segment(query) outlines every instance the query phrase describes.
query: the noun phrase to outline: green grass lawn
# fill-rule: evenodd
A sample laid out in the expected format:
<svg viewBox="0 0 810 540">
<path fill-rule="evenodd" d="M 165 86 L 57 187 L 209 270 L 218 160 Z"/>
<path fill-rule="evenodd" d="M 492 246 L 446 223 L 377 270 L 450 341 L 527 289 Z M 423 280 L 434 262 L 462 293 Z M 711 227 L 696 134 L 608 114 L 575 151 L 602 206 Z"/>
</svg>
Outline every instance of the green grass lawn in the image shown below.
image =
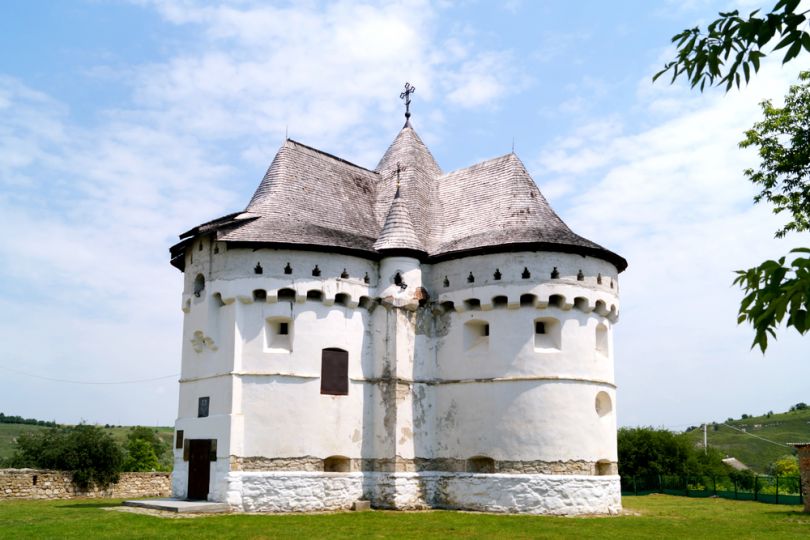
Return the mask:
<svg viewBox="0 0 810 540">
<path fill-rule="evenodd" d="M 400 512 L 378 511 L 359 513 L 344 512 L 314 515 L 215 515 L 189 519 L 169 519 L 146 515 L 105 510 L 105 507 L 118 506 L 118 501 L 92 499 L 59 501 L 0 501 L 0 538 L 233 538 L 246 539 L 269 538 L 522 538 L 735 538 L 810 538 L 810 514 L 804 514 L 799 507 L 717 499 L 694 499 L 661 495 L 624 497 L 625 515 L 617 517 L 544 517 L 484 514 L 441 511 L 423 512 Z"/>
</svg>

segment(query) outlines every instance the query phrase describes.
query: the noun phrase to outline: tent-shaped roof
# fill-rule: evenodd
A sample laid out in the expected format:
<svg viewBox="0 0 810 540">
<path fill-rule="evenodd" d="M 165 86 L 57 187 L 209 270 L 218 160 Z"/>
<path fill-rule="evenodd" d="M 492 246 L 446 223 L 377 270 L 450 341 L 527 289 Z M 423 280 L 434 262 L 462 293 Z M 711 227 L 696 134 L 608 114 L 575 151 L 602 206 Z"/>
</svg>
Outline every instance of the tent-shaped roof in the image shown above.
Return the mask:
<svg viewBox="0 0 810 540">
<path fill-rule="evenodd" d="M 181 235 L 181 242 L 172 248 L 172 264 L 183 270 L 185 246 L 196 236 L 213 233 L 218 241 L 245 244 L 345 252 L 376 259 L 388 251 L 405 250 L 427 260 L 439 260 L 477 253 L 512 251 L 561 251 L 593 256 L 611 262 L 621 272 L 628 265 L 622 257 L 572 232 L 551 208 L 517 156 L 513 153 L 448 173 L 443 173 L 428 149 L 410 125 L 406 123 L 373 171 L 289 139 L 281 147 L 244 212 L 230 215 L 197 227 Z"/>
</svg>

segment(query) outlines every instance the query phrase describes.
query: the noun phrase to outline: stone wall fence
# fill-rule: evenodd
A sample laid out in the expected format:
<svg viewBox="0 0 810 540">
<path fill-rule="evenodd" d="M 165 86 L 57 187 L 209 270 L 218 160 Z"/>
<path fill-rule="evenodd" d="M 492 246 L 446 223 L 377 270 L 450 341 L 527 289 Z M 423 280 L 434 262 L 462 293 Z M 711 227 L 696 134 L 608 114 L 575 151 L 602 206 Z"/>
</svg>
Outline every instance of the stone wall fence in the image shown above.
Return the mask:
<svg viewBox="0 0 810 540">
<path fill-rule="evenodd" d="M 86 490 L 78 489 L 72 482 L 71 472 L 33 469 L 0 469 L 0 499 L 65 499 L 91 497 L 96 498 L 126 498 L 169 497 L 171 492 L 170 472 L 121 472 L 119 482 L 106 488 L 92 487 Z"/>
</svg>

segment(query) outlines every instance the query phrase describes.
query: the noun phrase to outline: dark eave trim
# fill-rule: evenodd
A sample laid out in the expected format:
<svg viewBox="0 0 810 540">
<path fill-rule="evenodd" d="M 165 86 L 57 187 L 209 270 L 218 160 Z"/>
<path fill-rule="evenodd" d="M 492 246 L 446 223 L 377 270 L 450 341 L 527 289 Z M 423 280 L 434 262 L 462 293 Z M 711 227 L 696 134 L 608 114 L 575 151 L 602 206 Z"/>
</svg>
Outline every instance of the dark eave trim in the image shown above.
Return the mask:
<svg viewBox="0 0 810 540">
<path fill-rule="evenodd" d="M 230 248 L 263 249 L 283 249 L 330 253 L 349 255 L 373 261 L 378 261 L 387 256 L 403 256 L 415 258 L 421 262 L 431 264 L 471 256 L 501 253 L 526 252 L 530 251 L 570 253 L 597 258 L 611 263 L 622 273 L 628 266 L 627 260 L 610 250 L 591 247 L 543 242 L 531 242 L 511 243 L 460 250 L 429 256 L 419 250 L 399 249 L 389 249 L 379 252 L 341 246 L 327 246 L 315 244 L 306 244 L 266 242 L 224 241 Z M 183 272 L 185 264 L 185 249 L 194 239 L 189 238 L 170 248 L 171 264 Z"/>
<path fill-rule="evenodd" d="M 516 243 L 509 243 L 465 249 L 437 254 L 429 257 L 428 262 L 435 263 L 469 256 L 502 253 L 535 251 L 568 253 L 594 257 L 609 262 L 615 266 L 620 273 L 628 267 L 627 260 L 615 253 L 606 249 L 566 244 L 561 244 L 549 242 L 518 242 Z"/>
</svg>

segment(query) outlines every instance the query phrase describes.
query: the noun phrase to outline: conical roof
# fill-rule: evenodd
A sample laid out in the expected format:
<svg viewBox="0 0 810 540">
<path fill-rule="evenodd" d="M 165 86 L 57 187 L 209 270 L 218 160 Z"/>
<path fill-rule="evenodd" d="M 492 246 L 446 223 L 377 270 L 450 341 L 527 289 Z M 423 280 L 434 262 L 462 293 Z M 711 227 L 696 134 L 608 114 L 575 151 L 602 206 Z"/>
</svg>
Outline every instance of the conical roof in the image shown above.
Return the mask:
<svg viewBox="0 0 810 540">
<path fill-rule="evenodd" d="M 380 252 L 393 250 L 426 252 L 414 229 L 408 208 L 400 193 L 400 187 L 398 186 L 385 221 L 382 231 L 373 248 Z"/>
<path fill-rule="evenodd" d="M 244 212 L 214 221 L 188 231 L 172 249 L 172 264 L 183 269 L 185 248 L 196 236 L 215 234 L 217 240 L 244 244 L 345 252 L 375 259 L 392 250 L 410 251 L 425 260 L 436 261 L 474 254 L 510 251 L 549 251 L 577 253 L 606 260 L 622 271 L 628 264 L 622 257 L 574 233 L 551 208 L 521 161 L 512 153 L 444 174 L 425 145 L 408 121 L 400 131 L 373 171 L 289 139 L 282 145 Z"/>
</svg>

